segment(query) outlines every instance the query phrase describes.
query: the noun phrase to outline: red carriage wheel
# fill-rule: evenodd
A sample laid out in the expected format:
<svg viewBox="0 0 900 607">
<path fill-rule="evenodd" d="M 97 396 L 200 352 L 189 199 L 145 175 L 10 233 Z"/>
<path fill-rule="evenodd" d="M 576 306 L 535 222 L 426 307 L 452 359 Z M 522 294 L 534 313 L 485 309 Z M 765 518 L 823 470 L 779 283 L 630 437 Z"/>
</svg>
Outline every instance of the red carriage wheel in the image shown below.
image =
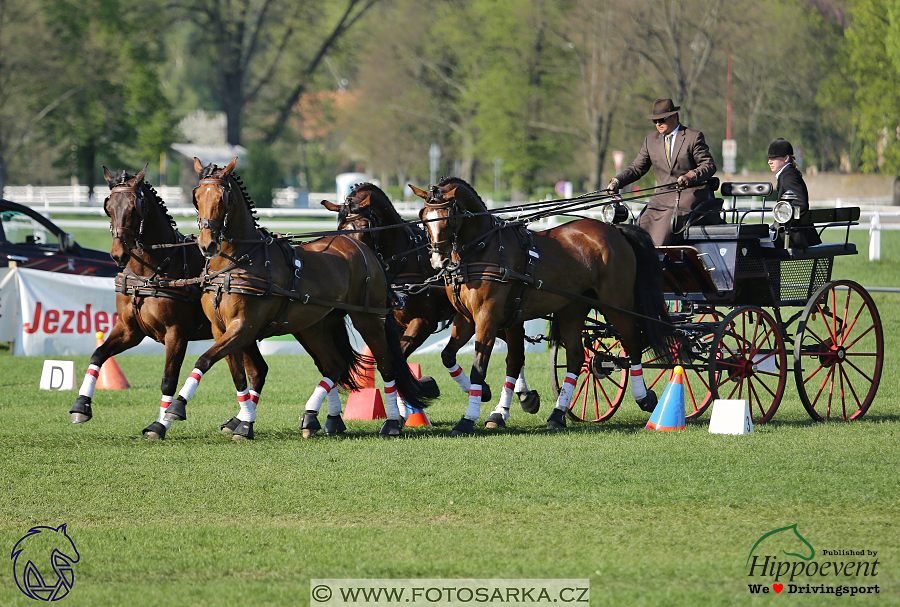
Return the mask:
<svg viewBox="0 0 900 607">
<path fill-rule="evenodd" d="M 583 335 L 584 345 L 584 362 L 578 376 L 568 415 L 574 420 L 588 422 L 601 422 L 610 419 L 615 413 L 624 398 L 628 379 L 628 368 L 620 368 L 611 363 L 609 357 L 619 358 L 625 356 L 618 339 L 600 337 L 600 331 L 603 325 L 595 311 L 587 320 Z M 553 345 L 550 350 L 551 370 L 551 383 L 555 399 L 558 395 L 560 386 L 566 375 L 566 360 L 565 349 L 560 345 Z"/>
<path fill-rule="evenodd" d="M 672 379 L 674 366 L 681 365 L 685 372 L 683 377 L 684 389 L 685 415 L 687 419 L 697 418 L 703 414 L 712 403 L 713 399 L 706 376 L 708 366 L 707 359 L 710 345 L 714 336 L 714 330 L 703 330 L 702 325 L 718 324 L 724 316 L 718 312 L 707 312 L 694 315 L 689 325 L 701 325 L 698 329 L 702 334 L 697 338 L 680 340 L 672 349 L 672 364 L 662 368 L 658 366 L 662 361 L 651 351 L 645 351 L 642 362 L 645 383 L 648 390 L 654 390 L 660 397 L 668 382 Z"/>
<path fill-rule="evenodd" d="M 877 309 L 869 293 L 857 283 L 849 280 L 838 280 L 823 286 L 809 300 L 799 321 L 794 350 L 795 379 L 801 401 L 810 416 L 818 422 L 832 419 L 855 420 L 863 417 L 874 399 L 881 377 L 884 353 L 884 344 L 882 326 Z"/>
<path fill-rule="evenodd" d="M 746 306 L 733 311 L 725 317 L 715 334 L 709 354 L 708 378 L 713 398 L 748 400 L 753 422 L 760 424 L 769 421 L 777 410 L 785 389 L 787 373 L 787 358 L 783 339 L 777 323 L 770 314 L 755 306 Z"/>
</svg>

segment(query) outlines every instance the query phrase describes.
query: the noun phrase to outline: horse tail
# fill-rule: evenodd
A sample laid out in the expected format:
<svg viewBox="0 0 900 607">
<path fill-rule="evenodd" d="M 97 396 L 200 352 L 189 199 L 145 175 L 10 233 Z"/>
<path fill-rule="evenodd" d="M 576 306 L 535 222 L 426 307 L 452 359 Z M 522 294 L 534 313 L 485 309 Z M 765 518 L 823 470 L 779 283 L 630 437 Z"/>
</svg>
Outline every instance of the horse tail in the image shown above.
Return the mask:
<svg viewBox="0 0 900 607">
<path fill-rule="evenodd" d="M 400 338 L 401 334 L 393 314 L 388 314 L 385 318 L 385 334 L 388 347 L 388 351 L 395 373 L 395 384 L 398 391 L 407 403 L 418 408 L 424 408 L 428 406 L 423 396 L 422 388 L 419 382 L 413 375 L 409 367 L 401 346 Z"/>
<path fill-rule="evenodd" d="M 332 330 L 332 342 L 341 360 L 342 371 L 337 384 L 350 390 L 357 390 L 361 389 L 357 382 L 358 378 L 362 376 L 365 368 L 365 362 L 362 355 L 352 347 L 347 323 L 349 322 L 346 311 L 334 310 L 327 315 L 334 319 Z"/>
<path fill-rule="evenodd" d="M 659 359 L 670 363 L 675 334 L 663 294 L 664 290 L 663 270 L 656 247 L 647 231 L 637 225 L 617 224 L 617 228 L 629 243 L 634 251 L 637 263 L 637 267 L 641 268 L 640 278 L 635 280 L 634 289 L 635 312 L 641 315 L 637 320 L 642 332 L 645 346 L 649 346 Z"/>
</svg>

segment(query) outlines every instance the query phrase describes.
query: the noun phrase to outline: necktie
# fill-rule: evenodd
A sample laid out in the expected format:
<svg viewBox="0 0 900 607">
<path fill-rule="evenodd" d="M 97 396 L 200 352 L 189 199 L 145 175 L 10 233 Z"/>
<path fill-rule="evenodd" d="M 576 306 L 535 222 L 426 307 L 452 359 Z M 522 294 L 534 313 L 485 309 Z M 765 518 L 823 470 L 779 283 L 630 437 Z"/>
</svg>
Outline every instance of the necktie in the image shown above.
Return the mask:
<svg viewBox="0 0 900 607">
<path fill-rule="evenodd" d="M 665 153 L 668 164 L 671 166 L 672 162 L 671 161 L 671 154 L 670 150 L 671 146 L 672 132 L 664 136 L 665 144 Z"/>
</svg>

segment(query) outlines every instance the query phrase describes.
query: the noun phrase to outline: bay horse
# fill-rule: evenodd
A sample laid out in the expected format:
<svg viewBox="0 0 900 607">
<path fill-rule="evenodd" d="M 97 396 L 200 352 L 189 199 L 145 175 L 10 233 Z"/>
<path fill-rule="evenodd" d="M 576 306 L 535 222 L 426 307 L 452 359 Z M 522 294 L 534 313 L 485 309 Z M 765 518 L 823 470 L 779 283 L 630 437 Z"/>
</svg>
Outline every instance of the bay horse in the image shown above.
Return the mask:
<svg viewBox="0 0 900 607">
<path fill-rule="evenodd" d="M 107 359 L 136 346 L 148 336 L 166 347 L 158 419 L 143 429 L 142 434 L 146 438 L 164 439 L 171 422 L 164 420 L 165 410 L 173 400 L 181 367 L 189 341 L 212 338 L 211 326 L 200 305 L 201 291 L 197 285 L 186 284 L 186 280 L 202 274 L 204 259 L 192 241 L 178 232 L 165 204 L 150 184 L 144 181 L 146 166 L 135 176 L 124 171 L 113 173 L 104 166 L 104 175 L 111 192 L 104 202 L 104 211 L 110 218 L 110 229 L 113 239 L 109 255 L 124 270 L 115 278 L 117 320 L 105 341 L 93 353 L 77 398 L 70 411 L 70 421 L 74 424 L 84 423 L 92 419 L 92 400 L 99 370 Z"/>
<path fill-rule="evenodd" d="M 338 229 L 351 231 L 351 235 L 367 245 L 377 253 L 393 288 L 407 292 L 404 306 L 394 312 L 394 317 L 404 333 L 401 339 L 404 355 L 408 358 L 442 323 L 455 318 L 454 330 L 441 354 L 442 361 L 448 372 L 463 392 L 468 394 L 471 382 L 457 362 L 456 356 L 468 339 L 460 339 L 467 334 L 471 337 L 469 322 L 455 310 L 442 284 L 426 285 L 425 281 L 437 274 L 428 261 L 425 249 L 429 240 L 425 231 L 416 224 L 404 220 L 381 188 L 371 183 L 361 183 L 355 185 L 345 198 L 344 205 L 322 200 L 323 207 L 338 214 Z M 516 394 L 524 412 L 535 414 L 540 408 L 540 397 L 537 391 L 529 390 L 525 378 L 524 323 L 515 321 L 503 334 L 508 345 L 507 375 L 500 401 L 486 423 L 486 427 L 505 427 L 512 395 Z M 487 384 L 482 383 L 482 400 L 491 401 L 490 390 Z"/>
<path fill-rule="evenodd" d="M 196 361 L 194 369 L 177 397 L 167 409 L 166 418 L 174 421 L 186 419 L 186 407 L 202 377 L 217 361 L 268 336 L 291 334 L 302 344 L 316 349 L 315 362 L 324 376 L 307 403 L 300 423 L 306 437 L 320 429 L 316 416 L 320 404 L 338 383 L 354 388 L 353 371 L 358 371 L 359 357 L 351 350 L 354 358 L 347 360 L 348 337 L 334 338 L 335 326 L 346 328 L 343 317 L 348 316 L 370 349 L 384 382 L 387 419 L 379 434 L 392 437 L 401 435 L 397 390 L 414 406 L 425 407 L 418 397 L 422 390 L 405 363 L 391 309 L 388 283 L 374 252 L 345 235 L 326 237 L 294 248 L 258 225 L 252 204 L 235 173 L 236 157 L 224 169 L 212 164 L 205 166 L 195 157 L 194 166 L 201 180 L 192 193 L 200 230 L 196 243 L 207 261 L 203 279 L 204 293 L 201 300 L 205 315 L 210 319 L 215 343 Z M 251 402 L 242 400 L 241 407 L 254 410 Z"/>
<path fill-rule="evenodd" d="M 668 356 L 672 331 L 663 296 L 662 270 L 658 255 L 647 232 L 636 226 L 616 226 L 592 219 L 579 219 L 542 232 L 531 232 L 519 223 L 511 225 L 491 215 L 474 189 L 462 179 L 447 176 L 427 191 L 410 186 L 426 203 L 419 213 L 429 235 L 431 266 L 447 275 L 446 292 L 457 311 L 473 323 L 476 346 L 467 411 L 453 429 L 454 435 L 472 434 L 480 412 L 481 399 L 480 384 L 485 376 L 497 330 L 511 318 L 532 319 L 553 314 L 560 341 L 566 348 L 567 375 L 547 424 L 548 430 L 566 428 L 565 413 L 569 408 L 575 382 L 584 362 L 584 351 L 580 341 L 587 314 L 597 308 L 614 327 L 631 361 L 632 393 L 642 410 L 651 410 L 656 403 L 655 393 L 647 391 L 642 379 L 641 354 L 648 345 L 664 359 Z"/>
</svg>

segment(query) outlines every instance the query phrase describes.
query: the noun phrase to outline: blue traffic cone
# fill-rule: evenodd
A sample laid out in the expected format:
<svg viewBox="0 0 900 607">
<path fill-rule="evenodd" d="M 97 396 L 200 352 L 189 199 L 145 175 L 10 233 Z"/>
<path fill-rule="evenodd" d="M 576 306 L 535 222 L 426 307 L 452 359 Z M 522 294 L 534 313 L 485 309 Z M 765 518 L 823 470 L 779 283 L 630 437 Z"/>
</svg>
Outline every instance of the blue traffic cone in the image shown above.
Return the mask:
<svg viewBox="0 0 900 607">
<path fill-rule="evenodd" d="M 658 403 L 644 429 L 662 431 L 685 430 L 685 419 L 683 378 L 684 372 L 682 366 L 676 366 L 673 371 L 673 377 L 667 385 Z"/>
</svg>

